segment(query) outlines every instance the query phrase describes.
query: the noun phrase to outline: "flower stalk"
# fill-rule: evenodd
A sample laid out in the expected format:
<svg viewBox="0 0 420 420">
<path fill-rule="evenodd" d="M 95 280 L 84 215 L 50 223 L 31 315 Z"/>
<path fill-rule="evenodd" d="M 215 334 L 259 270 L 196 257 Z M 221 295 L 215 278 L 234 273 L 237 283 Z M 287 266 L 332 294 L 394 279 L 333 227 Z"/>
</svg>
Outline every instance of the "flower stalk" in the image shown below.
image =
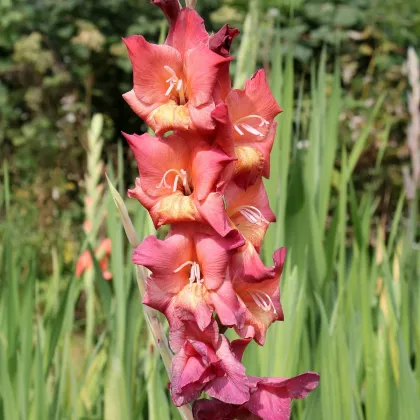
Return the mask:
<svg viewBox="0 0 420 420">
<path fill-rule="evenodd" d="M 103 149 L 103 139 L 101 135 L 103 127 L 103 116 L 100 114 L 95 114 L 92 118 L 90 126 L 87 133 L 86 140 L 87 148 L 86 152 L 87 160 L 87 170 L 85 176 L 85 186 L 86 190 L 85 203 L 85 221 L 83 227 L 89 243 L 91 247 L 95 249 L 95 253 L 98 257 L 102 254 L 107 254 L 98 259 L 103 267 L 103 273 L 104 277 L 109 279 L 110 273 L 107 269 L 107 259 L 109 252 L 104 251 L 110 247 L 110 241 L 106 237 L 103 242 L 99 244 L 97 239 L 100 226 L 104 213 L 98 218 L 99 203 L 103 195 L 103 185 L 101 182 L 104 164 L 101 158 L 101 154 Z M 94 272 L 92 258 L 88 249 L 79 258 L 76 267 L 76 274 L 79 278 L 83 273 L 83 279 L 85 284 L 86 298 L 86 327 L 85 350 L 87 354 L 92 350 L 94 335 L 95 313 Z M 99 223 L 94 224 L 93 220 L 99 220 Z"/>
<path fill-rule="evenodd" d="M 155 227 L 170 225 L 169 232 L 162 241 L 152 234 L 139 243 L 123 201 L 115 189 L 111 189 L 129 239 L 134 248 L 132 260 L 137 267 L 137 279 L 147 321 L 170 378 L 169 387 L 172 401 L 184 417 L 198 420 L 215 419 L 290 419 L 291 400 L 303 398 L 318 385 L 319 374 L 308 372 L 293 378 L 261 378 L 247 375 L 241 358 L 250 340 L 264 346 L 268 329 L 275 322 L 284 320 L 280 297 L 279 283 L 286 257 L 286 248 L 280 248 L 273 253 L 273 266 L 265 266 L 259 255 L 265 234 L 269 226 L 276 218 L 270 207 L 262 178 L 270 177 L 270 156 L 277 125 L 274 119 L 281 111 L 269 88 L 264 70 L 257 71 L 252 78 L 245 81 L 243 89 L 232 89 L 229 68 L 231 43 L 239 31 L 226 25 L 211 37 L 205 29 L 203 20 L 193 8 L 195 0 L 186 0 L 187 8 L 181 9 L 178 0 L 152 0 L 163 12 L 171 25 L 164 45 L 151 45 L 141 36 L 134 35 L 124 39 L 133 68 L 133 89 L 123 95 L 129 106 L 145 121 L 157 136 L 124 134 L 140 170 L 134 188 L 128 191 L 129 197 L 137 199 L 149 213 Z M 157 311 L 165 316 L 169 325 L 169 341 L 160 322 Z M 224 332 L 229 328 L 234 329 L 240 338 L 233 341 L 228 340 Z M 211 399 L 199 399 L 204 391 Z M 248 31 L 253 22 L 248 18 Z"/>
</svg>

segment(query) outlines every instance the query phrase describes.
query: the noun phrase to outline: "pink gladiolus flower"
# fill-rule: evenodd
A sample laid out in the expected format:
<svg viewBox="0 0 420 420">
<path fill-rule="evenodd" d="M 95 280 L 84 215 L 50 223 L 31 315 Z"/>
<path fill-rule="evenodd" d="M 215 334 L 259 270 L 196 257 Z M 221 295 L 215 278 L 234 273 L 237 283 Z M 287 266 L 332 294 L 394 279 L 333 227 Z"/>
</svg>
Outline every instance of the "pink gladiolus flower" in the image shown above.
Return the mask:
<svg viewBox="0 0 420 420">
<path fill-rule="evenodd" d="M 252 78 L 246 81 L 244 90 L 235 89 L 230 92 L 226 98 L 235 132 L 235 149 L 238 160 L 236 167 L 236 181 L 238 185 L 245 189 L 254 183 L 261 176 L 268 178 L 270 173 L 270 161 L 269 156 L 272 148 L 275 135 L 276 125 L 273 121 L 275 116 L 282 111 L 271 93 L 263 70 L 258 70 Z"/>
<path fill-rule="evenodd" d="M 264 378 L 248 376 L 248 380 L 250 385 L 250 399 L 243 405 L 235 405 L 216 400 L 198 400 L 194 403 L 193 410 L 194 420 L 231 420 L 235 419 L 240 420 L 258 419 L 267 420 L 289 420 L 291 412 L 291 403 L 292 399 L 301 399 L 318 386 L 319 380 L 319 374 L 312 372 L 307 372 L 295 377 L 289 378 Z"/>
<path fill-rule="evenodd" d="M 205 331 L 201 331 L 193 325 L 184 326 L 171 333 L 171 344 L 177 352 L 172 361 L 171 384 L 170 388 L 172 399 L 175 405 L 181 406 L 199 397 L 203 391 L 219 400 L 235 404 L 242 404 L 250 399 L 249 386 L 244 367 L 236 357 L 228 341 L 224 335 L 217 334 L 217 325 L 214 319 Z"/>
<path fill-rule="evenodd" d="M 235 327 L 235 329 L 240 336 L 244 338 L 253 338 L 259 345 L 264 345 L 266 332 L 269 326 L 276 321 L 282 321 L 284 317 L 280 299 L 279 281 L 283 268 L 286 255 L 286 249 L 282 248 L 276 251 L 273 255 L 274 267 L 270 268 L 264 267 L 257 254 L 254 248 L 249 244 L 243 251 L 236 254 L 232 260 L 231 266 L 233 287 L 239 298 L 243 309 L 245 309 L 245 322 L 243 327 Z"/>
<path fill-rule="evenodd" d="M 146 283 L 146 293 L 143 303 L 164 313 L 168 320 L 172 330 L 178 328 L 185 321 L 196 322 L 200 329 L 205 329 L 211 323 L 213 310 L 215 311 L 223 325 L 243 327 L 244 311 L 241 307 L 228 275 L 228 268 L 229 258 L 232 253 L 232 242 L 228 239 L 221 237 L 208 227 L 200 224 L 178 224 L 172 226 L 170 233 L 163 242 L 152 235 L 145 239 L 133 252 L 133 263 L 147 267 L 152 273 Z"/>
<path fill-rule="evenodd" d="M 268 226 L 277 219 L 270 207 L 262 177 L 270 177 L 270 155 L 276 131 L 275 117 L 282 111 L 271 93 L 263 70 L 259 70 L 246 82 L 243 90 L 232 89 L 229 75 L 230 47 L 239 30 L 224 25 L 216 34 L 209 36 L 199 15 L 190 8 L 181 9 L 178 0 L 150 0 L 166 14 L 170 26 L 165 45 L 152 45 L 139 35 L 125 39 L 133 69 L 133 89 L 123 96 L 133 109 L 159 136 L 124 134 L 134 154 L 140 172 L 135 186 L 128 195 L 135 198 L 148 210 L 156 228 L 170 223 L 169 233 L 163 241 L 151 235 L 134 249 L 132 259 L 135 264 L 145 266 L 151 273 L 146 280 L 143 303 L 163 313 L 169 322 L 169 342 L 174 355 L 171 362 L 170 389 L 172 400 L 177 407 L 198 399 L 203 391 L 214 399 L 194 401 L 193 418 L 201 420 L 255 419 L 272 420 L 287 420 L 290 416 L 292 399 L 304 397 L 318 385 L 319 375 L 310 372 L 288 379 L 247 376 L 241 360 L 243 352 L 251 339 L 263 346 L 270 324 L 284 319 L 280 298 L 279 284 L 286 256 L 286 248 L 279 249 L 273 254 L 274 266 L 266 267 L 259 254 Z M 233 328 L 241 339 L 230 342 L 223 334 L 227 328 Z M 166 137 L 158 137 L 169 131 L 174 131 Z"/>
<path fill-rule="evenodd" d="M 133 89 L 122 96 L 132 108 L 157 134 L 161 135 L 170 130 L 193 130 L 210 131 L 214 129 L 214 123 L 211 117 L 211 112 L 215 107 L 213 93 L 220 71 L 226 62 L 232 61 L 230 57 L 224 57 L 213 52 L 208 47 L 209 37 L 204 27 L 203 20 L 194 10 L 186 8 L 181 11 L 171 25 L 167 40 L 165 45 L 156 45 L 148 43 L 142 36 L 131 36 L 124 39 L 133 68 Z"/>
<path fill-rule="evenodd" d="M 153 137 L 147 134 L 141 136 L 124 134 L 133 152 L 137 162 L 140 176 L 136 181 L 135 189 L 129 190 L 129 196 L 138 199 L 143 206 L 148 210 L 156 228 L 162 225 L 179 222 L 207 222 L 221 235 L 235 237 L 239 236 L 236 230 L 229 222 L 225 213 L 222 195 L 233 170 L 233 158 L 226 155 L 217 144 L 210 145 L 207 141 L 194 137 L 174 134 L 163 139 Z"/>
</svg>

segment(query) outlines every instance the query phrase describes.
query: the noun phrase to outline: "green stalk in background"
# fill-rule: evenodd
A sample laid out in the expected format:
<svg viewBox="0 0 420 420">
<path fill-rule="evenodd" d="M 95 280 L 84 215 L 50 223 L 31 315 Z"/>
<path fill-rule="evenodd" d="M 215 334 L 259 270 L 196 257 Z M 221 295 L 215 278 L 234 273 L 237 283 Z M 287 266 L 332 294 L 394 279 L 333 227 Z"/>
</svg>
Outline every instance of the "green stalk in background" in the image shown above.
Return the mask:
<svg viewBox="0 0 420 420">
<path fill-rule="evenodd" d="M 103 147 L 103 140 L 101 136 L 103 125 L 103 116 L 100 114 L 95 114 L 92 119 L 87 135 L 87 169 L 85 177 L 85 186 L 86 190 L 85 199 L 85 221 L 84 228 L 89 245 L 94 249 L 98 244 L 98 232 L 101 224 L 93 224 L 94 219 L 101 221 L 104 214 L 98 214 L 100 202 L 103 196 L 103 185 L 100 181 L 102 177 L 104 164 L 101 159 L 101 155 Z M 87 355 L 91 352 L 94 341 L 95 313 L 95 294 L 93 280 L 94 282 L 94 271 L 88 268 L 85 272 L 83 276 L 87 298 L 86 301 L 86 328 L 85 349 Z"/>
</svg>

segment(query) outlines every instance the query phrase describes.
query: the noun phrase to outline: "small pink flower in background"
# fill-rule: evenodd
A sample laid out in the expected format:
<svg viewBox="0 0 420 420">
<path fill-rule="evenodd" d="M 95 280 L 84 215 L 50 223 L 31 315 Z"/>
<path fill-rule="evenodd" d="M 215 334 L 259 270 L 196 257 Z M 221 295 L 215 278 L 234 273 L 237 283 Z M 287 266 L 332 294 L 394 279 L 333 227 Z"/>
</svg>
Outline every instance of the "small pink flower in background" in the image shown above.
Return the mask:
<svg viewBox="0 0 420 420">
<path fill-rule="evenodd" d="M 108 269 L 109 262 L 109 258 L 111 254 L 112 248 L 112 244 L 110 238 L 105 238 L 95 250 L 95 255 L 98 259 L 102 274 L 105 280 L 112 280 L 112 273 Z M 85 250 L 81 255 L 78 260 L 76 264 L 76 276 L 80 277 L 84 272 L 93 268 L 93 263 L 92 259 L 91 254 L 89 250 Z"/>
<path fill-rule="evenodd" d="M 85 220 L 85 222 L 83 224 L 83 228 L 86 234 L 87 233 L 91 232 L 93 226 L 91 221 L 89 220 Z"/>
</svg>

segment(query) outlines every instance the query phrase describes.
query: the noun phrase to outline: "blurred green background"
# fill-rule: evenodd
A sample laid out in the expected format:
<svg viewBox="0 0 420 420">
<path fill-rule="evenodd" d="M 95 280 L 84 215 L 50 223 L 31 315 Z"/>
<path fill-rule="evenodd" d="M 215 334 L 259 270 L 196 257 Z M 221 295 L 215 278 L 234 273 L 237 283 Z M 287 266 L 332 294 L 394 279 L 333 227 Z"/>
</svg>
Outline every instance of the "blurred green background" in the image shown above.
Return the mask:
<svg viewBox="0 0 420 420">
<path fill-rule="evenodd" d="M 416 51 L 420 55 L 420 3 L 415 0 L 300 1 L 296 0 L 197 0 L 209 33 L 228 23 L 242 31 L 234 42 L 231 74 L 236 88 L 258 68 L 265 67 L 275 97 L 283 109 L 272 157 L 272 178 L 265 183 L 278 221 L 269 231 L 261 254 L 269 265 L 273 249 L 288 246 L 288 260 L 281 284 L 285 321 L 271 327 L 265 347 L 249 346 L 244 360 L 250 374 L 289 376 L 311 369 L 321 373 L 321 386 L 306 399 L 295 404 L 292 419 L 390 419 L 413 420 L 420 418 L 420 276 L 418 205 L 420 178 L 420 73 Z M 121 37 L 141 33 L 151 42 L 162 40 L 168 28 L 160 11 L 146 0 L 1 1 L 0 8 L 0 289 L 0 419 L 167 419 L 180 417 L 168 401 L 167 376 L 146 326 L 130 259 L 131 252 L 103 176 L 106 171 L 124 198 L 136 175 L 135 163 L 119 131 L 142 133 L 147 129 L 120 97 L 131 88 L 131 68 Z M 149 218 L 134 199 L 126 201 L 140 238 L 154 232 Z M 111 255 L 102 244 L 106 237 L 113 243 Z"/>
</svg>

